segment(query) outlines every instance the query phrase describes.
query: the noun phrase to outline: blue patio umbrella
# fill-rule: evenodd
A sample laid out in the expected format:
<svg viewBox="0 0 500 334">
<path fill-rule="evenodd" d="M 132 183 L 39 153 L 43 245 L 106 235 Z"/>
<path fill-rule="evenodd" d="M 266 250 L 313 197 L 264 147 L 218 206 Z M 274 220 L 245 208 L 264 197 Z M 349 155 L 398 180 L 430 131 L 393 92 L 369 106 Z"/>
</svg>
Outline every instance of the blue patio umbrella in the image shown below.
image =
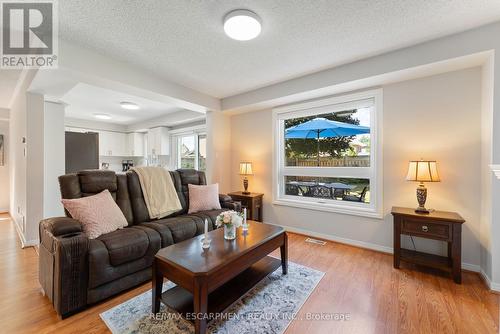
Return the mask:
<svg viewBox="0 0 500 334">
<path fill-rule="evenodd" d="M 325 118 L 316 118 L 311 120 L 286 129 L 285 134 L 285 139 L 317 139 L 317 155 L 318 167 L 320 162 L 319 139 L 322 138 L 328 138 L 350 136 L 370 133 L 370 128 L 368 127 L 352 124 L 336 121 L 329 120 Z"/>
</svg>

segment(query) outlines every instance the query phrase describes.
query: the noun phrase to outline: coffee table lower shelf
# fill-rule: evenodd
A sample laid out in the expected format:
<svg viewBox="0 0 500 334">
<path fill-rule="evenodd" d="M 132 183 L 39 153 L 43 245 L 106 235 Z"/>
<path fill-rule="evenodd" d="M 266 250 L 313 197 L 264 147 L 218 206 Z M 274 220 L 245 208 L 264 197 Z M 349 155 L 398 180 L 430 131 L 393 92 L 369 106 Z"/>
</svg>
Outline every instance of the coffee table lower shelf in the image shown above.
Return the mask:
<svg viewBox="0 0 500 334">
<path fill-rule="evenodd" d="M 251 289 L 260 281 L 274 271 L 281 267 L 281 261 L 273 257 L 266 256 L 238 275 L 209 294 L 208 299 L 208 314 L 220 313 Z M 190 292 L 179 286 L 177 286 L 162 293 L 161 299 L 162 303 L 179 313 L 188 320 L 193 321 L 192 317 L 186 317 L 186 314 L 193 314 L 193 296 Z"/>
</svg>

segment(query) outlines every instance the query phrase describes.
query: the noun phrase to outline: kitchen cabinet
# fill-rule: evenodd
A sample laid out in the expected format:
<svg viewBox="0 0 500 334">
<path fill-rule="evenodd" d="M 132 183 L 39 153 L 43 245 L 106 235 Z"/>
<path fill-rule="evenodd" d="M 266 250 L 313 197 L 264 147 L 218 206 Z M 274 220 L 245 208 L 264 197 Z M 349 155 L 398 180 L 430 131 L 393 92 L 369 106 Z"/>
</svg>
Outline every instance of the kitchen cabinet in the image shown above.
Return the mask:
<svg viewBox="0 0 500 334">
<path fill-rule="evenodd" d="M 135 133 L 128 133 L 127 136 L 127 155 L 130 156 L 137 157 L 141 157 L 145 156 L 145 134 L 143 133 L 139 133 L 133 132 Z"/>
<path fill-rule="evenodd" d="M 87 132 L 94 132 L 99 134 L 99 156 L 124 157 L 143 157 L 147 155 L 169 155 L 170 147 L 169 135 L 168 128 L 164 127 L 159 127 L 151 129 L 146 133 L 132 132 L 134 133 L 127 133 L 115 131 L 98 130 L 79 128 L 69 126 L 65 128 L 65 131 L 86 133 Z"/>
<path fill-rule="evenodd" d="M 121 132 L 105 131 L 98 131 L 99 135 L 99 156 L 128 156 L 127 147 L 127 134 Z"/>
<path fill-rule="evenodd" d="M 147 153 L 149 156 L 154 155 L 170 155 L 170 142 L 168 128 L 164 127 L 157 127 L 149 130 L 147 134 Z"/>
</svg>

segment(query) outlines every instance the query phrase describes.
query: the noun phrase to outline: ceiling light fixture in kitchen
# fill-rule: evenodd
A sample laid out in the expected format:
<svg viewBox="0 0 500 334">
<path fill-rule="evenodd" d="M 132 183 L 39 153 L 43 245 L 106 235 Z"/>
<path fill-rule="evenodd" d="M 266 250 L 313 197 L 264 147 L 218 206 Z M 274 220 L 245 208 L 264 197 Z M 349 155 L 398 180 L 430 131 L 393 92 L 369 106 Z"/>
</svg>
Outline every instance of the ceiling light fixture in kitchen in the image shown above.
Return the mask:
<svg viewBox="0 0 500 334">
<path fill-rule="evenodd" d="M 140 107 L 136 104 L 132 102 L 122 101 L 124 102 L 120 102 L 120 104 L 121 108 L 129 110 L 138 110 Z"/>
<path fill-rule="evenodd" d="M 108 114 L 99 113 L 95 113 L 92 115 L 96 118 L 104 120 L 110 120 L 112 117 Z"/>
<path fill-rule="evenodd" d="M 245 41 L 250 40 L 256 38 L 260 34 L 261 30 L 261 20 L 259 16 L 253 12 L 249 10 L 243 9 L 240 9 L 229 12 L 224 18 L 224 30 L 227 35 L 231 38 L 236 40 Z"/>
</svg>

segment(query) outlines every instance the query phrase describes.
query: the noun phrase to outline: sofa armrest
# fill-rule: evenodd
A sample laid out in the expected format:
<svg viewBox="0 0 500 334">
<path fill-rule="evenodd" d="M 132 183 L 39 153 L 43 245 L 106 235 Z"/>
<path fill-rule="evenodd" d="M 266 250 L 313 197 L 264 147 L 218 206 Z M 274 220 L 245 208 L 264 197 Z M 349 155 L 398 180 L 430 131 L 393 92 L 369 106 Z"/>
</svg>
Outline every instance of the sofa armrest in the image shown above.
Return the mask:
<svg viewBox="0 0 500 334">
<path fill-rule="evenodd" d="M 50 233 L 55 236 L 59 236 L 67 234 L 82 232 L 82 228 L 81 224 L 77 220 L 67 217 L 55 217 L 51 218 L 45 219 L 40 222 L 40 226 L 43 226 L 44 229 Z"/>
<path fill-rule="evenodd" d="M 241 207 L 241 202 L 237 201 L 233 201 L 231 197 L 229 195 L 219 194 L 219 200 L 222 208 L 233 210 L 239 212 L 241 211 L 242 205 Z"/>
<path fill-rule="evenodd" d="M 82 232 L 81 225 L 78 221 L 65 217 L 58 217 L 40 221 L 39 231 L 40 235 L 39 260 L 39 281 L 45 293 L 53 304 L 56 311 L 61 317 L 65 317 L 86 306 L 87 302 L 88 270 L 88 256 L 89 240 L 86 235 Z"/>
</svg>

